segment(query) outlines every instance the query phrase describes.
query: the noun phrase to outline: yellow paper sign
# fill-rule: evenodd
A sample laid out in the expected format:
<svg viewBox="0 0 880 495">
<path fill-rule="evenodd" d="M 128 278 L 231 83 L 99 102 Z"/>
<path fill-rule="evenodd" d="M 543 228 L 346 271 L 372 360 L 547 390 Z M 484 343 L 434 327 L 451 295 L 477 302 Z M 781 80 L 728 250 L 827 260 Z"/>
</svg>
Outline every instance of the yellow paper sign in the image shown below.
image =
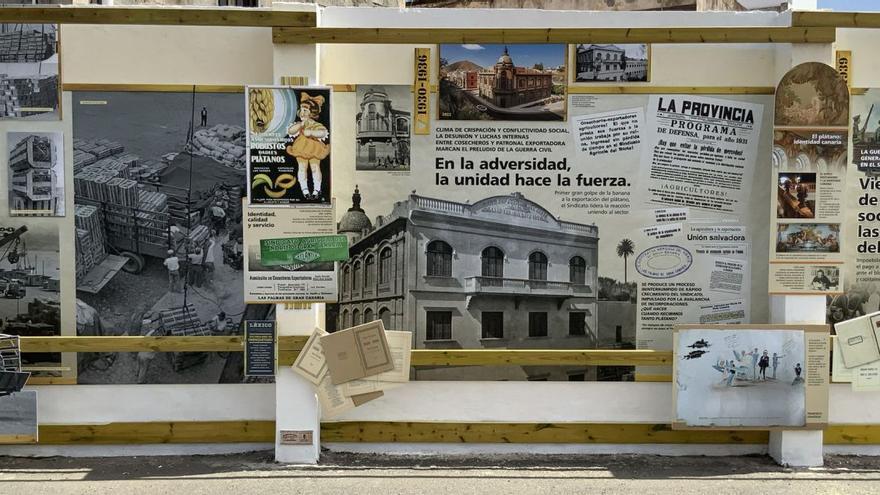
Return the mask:
<svg viewBox="0 0 880 495">
<path fill-rule="evenodd" d="M 415 53 L 413 94 L 414 102 L 413 106 L 415 113 L 413 132 L 417 135 L 428 135 L 430 132 L 430 65 L 431 61 L 430 48 L 416 48 Z"/>
</svg>

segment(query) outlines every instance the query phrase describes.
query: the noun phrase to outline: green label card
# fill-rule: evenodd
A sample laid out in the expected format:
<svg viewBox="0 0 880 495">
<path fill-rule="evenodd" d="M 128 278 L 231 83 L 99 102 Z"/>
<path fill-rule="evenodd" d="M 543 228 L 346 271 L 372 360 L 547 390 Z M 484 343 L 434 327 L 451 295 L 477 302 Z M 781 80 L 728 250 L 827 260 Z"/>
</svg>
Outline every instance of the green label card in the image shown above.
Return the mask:
<svg viewBox="0 0 880 495">
<path fill-rule="evenodd" d="M 265 266 L 296 265 L 311 263 L 347 260 L 349 255 L 348 250 L 348 238 L 343 235 L 317 236 L 260 240 L 261 258 L 261 264 Z"/>
</svg>

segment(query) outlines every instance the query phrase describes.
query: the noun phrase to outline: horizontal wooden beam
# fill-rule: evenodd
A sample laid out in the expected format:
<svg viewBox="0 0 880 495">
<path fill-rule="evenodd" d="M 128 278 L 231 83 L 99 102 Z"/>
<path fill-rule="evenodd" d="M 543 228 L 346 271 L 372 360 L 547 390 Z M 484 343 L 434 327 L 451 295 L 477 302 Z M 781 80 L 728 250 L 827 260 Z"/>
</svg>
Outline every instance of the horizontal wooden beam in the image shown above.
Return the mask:
<svg viewBox="0 0 880 495">
<path fill-rule="evenodd" d="M 664 444 L 762 444 L 768 442 L 768 433 L 760 431 L 673 431 L 669 425 L 654 424 L 534 423 L 437 423 L 407 422 L 339 422 L 322 424 L 321 435 L 322 442 L 357 442 L 380 443 L 390 442 L 419 443 L 571 443 Z"/>
<path fill-rule="evenodd" d="M 244 27 L 270 27 L 275 26 L 314 27 L 316 23 L 316 12 L 302 12 L 247 8 L 219 8 L 137 7 L 67 6 L 21 6 L 0 8 L 0 22 L 9 23 L 99 24 L 132 25 L 178 25 Z"/>
<path fill-rule="evenodd" d="M 96 84 L 74 83 L 65 83 L 61 86 L 63 91 L 115 92 L 182 92 L 187 93 L 192 92 L 195 87 L 195 93 L 243 93 L 245 88 L 243 85 L 195 85 L 173 84 Z"/>
<path fill-rule="evenodd" d="M 31 435 L 4 434 L 0 434 L 0 445 L 11 444 L 34 444 L 37 440 L 35 436 Z"/>
<path fill-rule="evenodd" d="M 518 349 L 492 350 L 413 350 L 411 361 L 413 366 L 504 366 L 508 365 L 551 366 L 583 365 L 598 366 L 672 365 L 672 351 L 634 350 L 522 350 Z"/>
<path fill-rule="evenodd" d="M 81 445 L 195 443 L 246 443 L 273 442 L 275 437 L 275 421 L 185 421 L 183 422 L 120 422 L 104 424 L 76 425 L 39 424 L 39 444 L 77 444 Z"/>
<path fill-rule="evenodd" d="M 880 13 L 876 12 L 840 12 L 818 11 L 794 11 L 792 15 L 791 23 L 793 27 L 825 27 L 848 28 L 880 28 Z"/>
<path fill-rule="evenodd" d="M 740 94 L 771 95 L 775 94 L 775 87 L 747 86 L 728 87 L 708 86 L 648 86 L 644 85 L 638 86 L 631 85 L 623 86 L 595 86 L 576 82 L 566 88 L 569 94 Z"/>
<path fill-rule="evenodd" d="M 165 336 L 159 337 L 149 336 L 78 336 L 30 337 L 20 337 L 21 352 L 26 353 L 61 352 L 138 352 L 142 351 L 163 352 L 243 352 L 243 338 L 239 336 L 207 336 L 185 337 Z M 303 336 L 280 336 L 278 340 L 278 348 L 287 351 L 298 351 L 303 347 L 308 337 Z"/>
<path fill-rule="evenodd" d="M 621 423 L 512 423 L 406 422 L 368 422 L 326 422 L 321 424 L 321 441 L 326 442 L 353 443 L 574 443 L 645 444 L 764 444 L 768 442 L 768 431 L 718 430 L 673 430 L 667 424 Z M 103 424 L 39 424 L 39 444 L 68 445 L 209 443 L 272 443 L 275 438 L 275 422 L 270 420 L 118 422 Z M 824 443 L 831 445 L 880 445 L 880 425 L 830 425 L 824 431 Z M 32 442 L 32 438 L 0 436 L 0 444 Z"/>
<path fill-rule="evenodd" d="M 401 44 L 436 44 L 501 43 L 558 43 L 567 44 L 590 43 L 818 43 L 831 43 L 835 41 L 835 29 L 831 27 L 731 27 L 675 28 L 510 28 L 483 29 L 439 28 L 312 28 L 274 27 L 273 32 L 273 42 L 296 44 L 336 43 Z"/>
</svg>

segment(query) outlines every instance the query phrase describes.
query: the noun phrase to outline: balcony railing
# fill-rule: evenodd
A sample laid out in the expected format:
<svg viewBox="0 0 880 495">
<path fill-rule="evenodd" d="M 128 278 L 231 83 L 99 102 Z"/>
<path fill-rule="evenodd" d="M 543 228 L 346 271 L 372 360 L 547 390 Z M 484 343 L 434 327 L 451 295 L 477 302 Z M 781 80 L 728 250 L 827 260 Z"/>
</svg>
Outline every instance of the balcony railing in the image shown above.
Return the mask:
<svg viewBox="0 0 880 495">
<path fill-rule="evenodd" d="M 586 284 L 577 284 L 569 282 L 491 277 L 466 277 L 466 293 L 471 294 L 502 294 L 544 296 L 589 297 L 593 296 L 594 292 L 591 286 Z"/>
</svg>

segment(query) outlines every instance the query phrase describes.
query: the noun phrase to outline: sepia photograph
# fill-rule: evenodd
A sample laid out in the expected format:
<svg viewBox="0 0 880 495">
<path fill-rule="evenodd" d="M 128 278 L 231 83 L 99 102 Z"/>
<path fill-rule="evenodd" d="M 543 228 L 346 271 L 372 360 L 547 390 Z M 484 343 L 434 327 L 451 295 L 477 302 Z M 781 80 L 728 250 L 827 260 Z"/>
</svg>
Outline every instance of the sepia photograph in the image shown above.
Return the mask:
<svg viewBox="0 0 880 495">
<path fill-rule="evenodd" d="M 564 121 L 566 117 L 565 89 L 567 82 L 566 60 L 567 46 L 560 44 L 474 44 L 452 45 L 439 45 L 440 59 L 439 119 L 444 120 L 544 121 Z"/>
<path fill-rule="evenodd" d="M 777 204 L 777 218 L 814 218 L 816 213 L 816 173 L 778 173 Z"/>
<path fill-rule="evenodd" d="M 846 170 L 847 156 L 847 139 L 846 132 L 832 130 L 828 131 L 796 130 L 775 130 L 774 135 L 774 142 L 772 152 L 772 164 L 774 169 L 778 171 L 810 172 L 844 174 Z"/>
<path fill-rule="evenodd" d="M 806 358 L 804 333 L 800 330 L 736 330 L 694 329 L 678 331 L 675 353 L 676 421 L 692 427 L 744 427 L 803 426 L 806 422 L 806 392 L 804 383 Z"/>
<path fill-rule="evenodd" d="M 0 27 L 0 119 L 55 120 L 59 114 L 59 61 L 57 31 L 57 26 L 53 24 L 30 24 L 2 23 Z"/>
<path fill-rule="evenodd" d="M 188 92 L 78 92 L 73 94 L 73 116 L 77 294 L 77 326 L 79 335 L 207 336 L 240 334 L 243 318 L 262 319 L 271 308 L 245 306 L 243 294 L 242 201 L 245 189 L 245 112 L 241 94 Z M 79 353 L 79 383 L 199 383 L 242 382 L 241 353 L 175 352 L 163 353 L 145 352 L 137 353 Z"/>
<path fill-rule="evenodd" d="M 821 62 L 807 62 L 799 65 L 785 74 L 777 87 L 774 126 L 827 126 L 844 127 L 848 125 L 849 105 L 849 91 L 846 82 L 833 67 Z"/>
<path fill-rule="evenodd" d="M 617 82 L 648 82 L 650 78 L 650 45 L 646 44 L 578 44 L 575 55 L 575 82 L 596 83 L 616 81 Z"/>
<path fill-rule="evenodd" d="M 407 85 L 358 85 L 356 89 L 358 112 L 355 117 L 356 133 L 356 170 L 406 171 L 410 170 L 410 144 L 413 100 L 412 87 Z"/>
<path fill-rule="evenodd" d="M 791 253 L 802 252 L 829 253 L 838 253 L 840 249 L 840 223 L 818 223 L 814 224 L 796 223 L 778 224 L 778 230 L 776 240 L 776 253 L 782 253 L 787 252 Z"/>
<path fill-rule="evenodd" d="M 59 132 L 7 132 L 8 158 L 8 193 L 10 216 L 65 216 L 64 188 L 64 159 L 63 134 Z"/>
</svg>

